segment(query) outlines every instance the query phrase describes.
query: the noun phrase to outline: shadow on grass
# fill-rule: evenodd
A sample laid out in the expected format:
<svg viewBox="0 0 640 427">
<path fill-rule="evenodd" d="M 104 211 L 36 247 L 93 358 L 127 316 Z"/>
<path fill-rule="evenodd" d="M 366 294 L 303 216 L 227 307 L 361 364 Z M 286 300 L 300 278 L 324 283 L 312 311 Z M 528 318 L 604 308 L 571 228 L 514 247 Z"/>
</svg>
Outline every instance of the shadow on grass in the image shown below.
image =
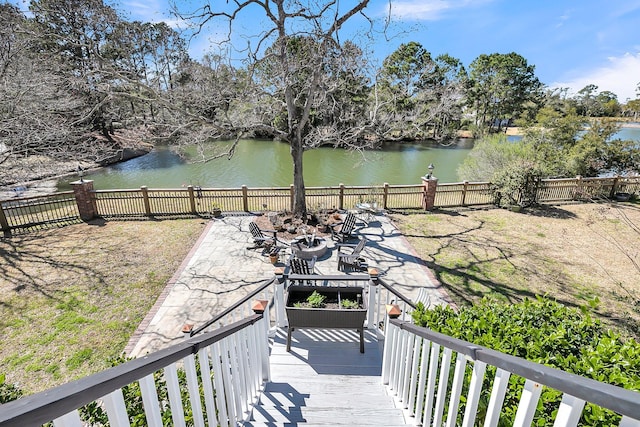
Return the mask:
<svg viewBox="0 0 640 427">
<path fill-rule="evenodd" d="M 467 223 L 455 231 L 449 232 L 439 227 L 437 222 L 425 221 L 425 230 L 417 223 L 413 223 L 412 230 L 404 235 L 415 242 L 422 240 L 429 243 L 416 258 L 430 269 L 446 291 L 457 304 L 469 305 L 486 296 L 492 296 L 509 303 L 516 303 L 526 298 L 533 299 L 540 295 L 545 296 L 569 307 L 581 308 L 590 306 L 589 295 L 580 295 L 581 290 L 575 287 L 575 278 L 554 262 L 559 260 L 549 259 L 543 248 L 535 246 L 535 241 L 518 241 L 518 234 L 509 237 L 507 229 L 492 230 L 491 225 L 483 219 L 475 218 L 473 223 Z M 640 322 L 627 313 L 610 312 L 605 306 L 599 309 L 591 309 L 593 316 L 622 330 L 626 330 L 636 336 L 640 336 Z M 578 218 L 575 213 L 558 207 L 542 206 L 535 208 L 529 208 L 521 214 L 524 222 L 529 215 L 562 220 Z M 448 212 L 438 211 L 438 215 L 445 215 L 453 217 L 466 217 L 465 211 Z M 530 277 L 540 277 L 537 287 L 529 286 Z M 549 294 L 545 292 L 545 281 L 548 285 Z"/>
<path fill-rule="evenodd" d="M 93 248 L 82 236 L 78 236 L 77 247 L 64 246 L 64 238 L 44 235 L 40 233 L 31 233 L 0 240 L 0 285 L 4 290 L 3 299 L 0 303 L 4 308 L 13 309 L 8 301 L 12 295 L 22 295 L 36 294 L 57 302 L 62 302 L 65 291 L 65 286 L 59 286 L 60 277 L 71 275 L 91 276 L 93 289 L 99 291 L 104 288 L 105 282 L 102 272 L 86 261 L 87 257 L 79 256 L 75 252 L 79 249 L 90 252 L 100 252 L 106 248 Z M 72 228 L 66 228 L 67 237 L 74 232 Z"/>
</svg>

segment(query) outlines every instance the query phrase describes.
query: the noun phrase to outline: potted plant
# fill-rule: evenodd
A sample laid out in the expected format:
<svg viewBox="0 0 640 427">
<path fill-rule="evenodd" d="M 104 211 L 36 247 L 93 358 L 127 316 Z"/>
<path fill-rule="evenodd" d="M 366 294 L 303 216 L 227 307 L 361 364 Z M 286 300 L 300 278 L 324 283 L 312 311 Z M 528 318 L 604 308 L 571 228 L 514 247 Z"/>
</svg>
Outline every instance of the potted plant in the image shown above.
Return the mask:
<svg viewBox="0 0 640 427">
<path fill-rule="evenodd" d="M 278 262 L 279 258 L 279 251 L 278 249 L 274 247 L 269 251 L 270 262 L 275 265 Z"/>
<path fill-rule="evenodd" d="M 222 216 L 222 212 L 220 207 L 217 205 L 213 205 L 211 212 L 212 216 L 216 218 L 218 218 Z"/>
<path fill-rule="evenodd" d="M 290 351 L 291 334 L 297 328 L 355 329 L 360 332 L 360 352 L 364 353 L 364 322 L 366 318 L 367 310 L 362 287 L 345 287 L 292 285 L 288 290 L 285 308 L 289 325 L 287 339 L 287 351 Z"/>
</svg>

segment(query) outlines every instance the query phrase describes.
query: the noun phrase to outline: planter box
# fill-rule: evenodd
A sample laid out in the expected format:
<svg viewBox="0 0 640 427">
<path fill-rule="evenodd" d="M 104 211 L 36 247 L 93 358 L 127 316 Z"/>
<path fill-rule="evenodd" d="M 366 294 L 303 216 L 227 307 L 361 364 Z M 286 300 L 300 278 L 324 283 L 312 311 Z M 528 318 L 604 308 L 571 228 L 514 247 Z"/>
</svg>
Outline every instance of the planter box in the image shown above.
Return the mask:
<svg viewBox="0 0 640 427">
<path fill-rule="evenodd" d="M 360 352 L 364 354 L 364 323 L 367 312 L 366 304 L 363 295 L 363 287 L 327 287 L 292 285 L 288 290 L 285 308 L 289 325 L 287 337 L 287 351 L 290 351 L 291 335 L 294 329 L 299 328 L 353 329 L 359 330 L 360 338 Z M 326 296 L 327 308 L 294 307 L 295 302 L 305 302 L 314 291 Z M 339 302 L 346 299 L 360 301 L 360 308 L 347 309 L 336 306 Z"/>
</svg>

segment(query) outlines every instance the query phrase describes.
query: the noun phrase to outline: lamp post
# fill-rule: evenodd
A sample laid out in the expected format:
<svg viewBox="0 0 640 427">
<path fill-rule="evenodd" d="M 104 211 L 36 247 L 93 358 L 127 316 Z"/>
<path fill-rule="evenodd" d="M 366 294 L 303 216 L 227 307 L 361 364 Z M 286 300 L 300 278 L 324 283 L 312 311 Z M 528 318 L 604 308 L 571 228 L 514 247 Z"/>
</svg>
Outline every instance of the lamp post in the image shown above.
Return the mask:
<svg viewBox="0 0 640 427">
<path fill-rule="evenodd" d="M 433 177 L 433 171 L 435 167 L 434 167 L 433 163 L 430 163 L 428 167 L 428 171 L 427 178 L 430 179 Z"/>
<path fill-rule="evenodd" d="M 434 207 L 436 191 L 438 180 L 433 174 L 435 167 L 431 162 L 428 167 L 428 174 L 422 177 L 424 187 L 423 204 L 423 208 L 426 210 L 432 210 Z"/>
</svg>

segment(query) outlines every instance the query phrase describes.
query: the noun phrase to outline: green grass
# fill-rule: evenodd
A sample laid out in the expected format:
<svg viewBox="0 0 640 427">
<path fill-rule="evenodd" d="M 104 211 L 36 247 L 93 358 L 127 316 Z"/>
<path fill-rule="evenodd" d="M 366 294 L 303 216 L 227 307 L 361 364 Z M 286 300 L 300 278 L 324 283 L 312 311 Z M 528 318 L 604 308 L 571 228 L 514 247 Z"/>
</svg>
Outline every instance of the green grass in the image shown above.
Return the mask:
<svg viewBox="0 0 640 427">
<path fill-rule="evenodd" d="M 0 335 L 4 338 L 0 350 L 0 375 L 5 373 L 7 383 L 19 384 L 27 395 L 110 367 L 109 359 L 119 356 L 134 332 L 199 236 L 206 224 L 200 220 L 167 220 L 163 221 L 107 223 L 99 227 L 80 224 L 0 241 L 0 255 L 9 262 L 0 265 Z"/>
<path fill-rule="evenodd" d="M 473 304 L 487 295 L 511 303 L 539 295 L 550 297 L 570 306 L 591 308 L 604 322 L 633 337 L 640 337 L 640 282 L 636 281 L 640 271 L 633 260 L 637 255 L 632 248 L 640 247 L 640 234 L 636 231 L 640 223 L 640 211 L 632 205 L 582 204 L 528 210 L 516 213 L 501 209 L 483 210 L 465 209 L 391 216 L 400 231 L 405 234 L 419 255 L 433 271 L 455 304 L 459 306 Z"/>
</svg>

